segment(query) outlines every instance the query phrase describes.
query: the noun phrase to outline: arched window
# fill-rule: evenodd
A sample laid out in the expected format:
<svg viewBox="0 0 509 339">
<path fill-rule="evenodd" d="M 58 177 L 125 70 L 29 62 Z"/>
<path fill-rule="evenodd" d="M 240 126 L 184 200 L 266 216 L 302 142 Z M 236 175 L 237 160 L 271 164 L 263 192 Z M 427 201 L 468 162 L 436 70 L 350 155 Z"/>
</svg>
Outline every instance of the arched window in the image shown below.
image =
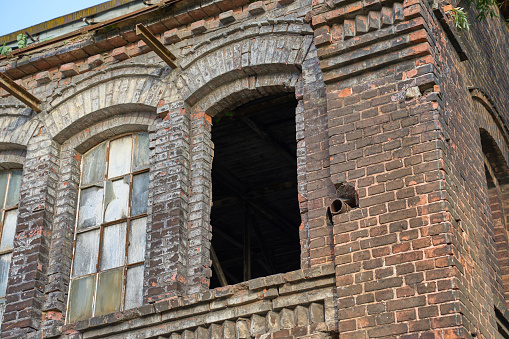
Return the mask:
<svg viewBox="0 0 509 339">
<path fill-rule="evenodd" d="M 0 202 L 1 206 L 0 243 L 0 322 L 3 318 L 5 304 L 5 300 L 9 271 L 13 248 L 14 238 L 16 230 L 17 216 L 20 188 L 22 173 L 21 169 L 4 171 L 0 172 Z"/>
<path fill-rule="evenodd" d="M 143 278 L 145 254 L 147 207 L 149 174 L 148 133 L 124 135 L 104 142 L 84 154 L 81 165 L 81 176 L 79 192 L 79 202 L 75 233 L 73 265 L 72 269 L 67 317 L 69 323 L 83 319 L 136 307 L 142 305 Z"/>
</svg>

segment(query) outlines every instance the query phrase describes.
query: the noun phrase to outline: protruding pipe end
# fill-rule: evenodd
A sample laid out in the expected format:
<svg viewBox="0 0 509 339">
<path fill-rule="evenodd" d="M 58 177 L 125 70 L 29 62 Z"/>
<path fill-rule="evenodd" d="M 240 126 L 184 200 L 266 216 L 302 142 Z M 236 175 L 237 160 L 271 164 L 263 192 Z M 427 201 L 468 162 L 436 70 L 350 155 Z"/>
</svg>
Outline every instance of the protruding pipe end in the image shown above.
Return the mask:
<svg viewBox="0 0 509 339">
<path fill-rule="evenodd" d="M 333 200 L 330 206 L 330 210 L 332 215 L 335 215 L 344 213 L 351 209 L 351 207 L 347 204 L 345 200 L 341 199 L 337 199 Z"/>
</svg>

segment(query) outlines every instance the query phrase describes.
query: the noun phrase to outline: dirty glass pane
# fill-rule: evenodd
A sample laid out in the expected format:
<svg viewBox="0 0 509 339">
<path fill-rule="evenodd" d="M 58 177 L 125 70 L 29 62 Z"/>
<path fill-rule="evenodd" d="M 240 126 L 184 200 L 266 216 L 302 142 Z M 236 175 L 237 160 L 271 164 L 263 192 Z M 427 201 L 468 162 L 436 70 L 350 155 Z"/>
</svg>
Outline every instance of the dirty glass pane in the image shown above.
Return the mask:
<svg viewBox="0 0 509 339">
<path fill-rule="evenodd" d="M 3 320 L 3 317 L 5 309 L 5 299 L 1 299 L 0 302 L 0 322 L 4 321 Z"/>
<path fill-rule="evenodd" d="M 83 156 L 82 165 L 82 170 L 81 185 L 87 185 L 104 179 L 105 172 L 106 150 L 106 143 L 103 143 L 89 151 Z"/>
<path fill-rule="evenodd" d="M 20 192 L 20 188 L 22 175 L 22 170 L 12 170 L 11 173 L 11 177 L 9 182 L 9 186 L 6 200 L 5 207 L 11 207 L 17 205 L 19 201 Z"/>
<path fill-rule="evenodd" d="M 146 227 L 147 217 L 138 219 L 132 220 L 130 224 L 129 238 L 128 257 L 128 264 L 144 261 L 145 259 L 146 233 Z"/>
<path fill-rule="evenodd" d="M 1 256 L 0 257 L 0 297 L 4 298 L 6 294 L 7 282 L 8 276 L 12 253 L 8 253 Z"/>
<path fill-rule="evenodd" d="M 8 171 L 2 171 L 4 172 L 0 172 L 0 208 L 4 207 L 3 206 L 6 191 L 8 179 Z"/>
<path fill-rule="evenodd" d="M 69 296 L 68 322 L 71 323 L 88 318 L 92 317 L 92 306 L 95 284 L 95 275 L 84 277 L 85 278 L 77 279 L 72 281 Z"/>
<path fill-rule="evenodd" d="M 99 239 L 99 230 L 94 230 L 88 232 L 77 234 L 76 247 L 74 259 L 74 266 L 73 277 L 76 277 L 96 272 L 96 266 L 98 257 Z"/>
<path fill-rule="evenodd" d="M 146 172 L 133 176 L 133 186 L 131 208 L 131 216 L 135 216 L 147 212 L 148 193 L 149 177 L 149 172 Z"/>
<path fill-rule="evenodd" d="M 106 183 L 105 204 L 104 221 L 107 222 L 116 220 L 127 217 L 128 210 L 129 192 L 129 176 L 123 177 L 125 178 L 114 181 L 107 181 Z"/>
<path fill-rule="evenodd" d="M 112 268 L 119 267 L 124 265 L 125 257 L 126 228 L 126 223 L 123 223 L 115 225 L 109 226 L 104 228 L 103 235 L 103 243 L 101 257 L 101 270 L 106 270 Z"/>
<path fill-rule="evenodd" d="M 133 171 L 135 171 L 149 167 L 149 142 L 148 133 L 141 133 L 133 135 L 134 141 L 133 167 Z"/>
<path fill-rule="evenodd" d="M 95 316 L 106 314 L 120 310 L 121 297 L 122 293 L 123 268 L 120 269 L 112 270 L 100 273 L 97 290 L 95 312 Z"/>
<path fill-rule="evenodd" d="M 6 211 L 5 216 L 3 227 L 1 240 L 0 245 L 0 251 L 9 250 L 13 248 L 13 242 L 16 230 L 17 216 L 17 209 L 14 210 Z"/>
<path fill-rule="evenodd" d="M 108 178 L 116 177 L 120 175 L 129 173 L 131 165 L 132 142 L 132 138 L 130 135 L 111 141 L 110 144 L 109 156 L 108 173 Z"/>
<path fill-rule="evenodd" d="M 79 212 L 78 227 L 81 229 L 101 224 L 102 208 L 103 192 L 103 188 L 95 186 L 85 189 L 81 190 Z"/>
<path fill-rule="evenodd" d="M 143 265 L 139 265 L 128 269 L 127 271 L 126 286 L 125 305 L 124 309 L 130 309 L 136 307 L 141 306 L 143 301 L 143 277 L 144 269 Z"/>
</svg>

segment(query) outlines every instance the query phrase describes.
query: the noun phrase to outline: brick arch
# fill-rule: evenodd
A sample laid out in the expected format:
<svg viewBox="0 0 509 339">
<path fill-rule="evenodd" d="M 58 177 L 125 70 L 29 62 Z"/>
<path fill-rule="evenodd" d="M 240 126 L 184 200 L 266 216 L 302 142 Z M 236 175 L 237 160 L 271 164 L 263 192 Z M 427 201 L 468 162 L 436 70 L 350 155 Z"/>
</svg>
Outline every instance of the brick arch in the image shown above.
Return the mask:
<svg viewBox="0 0 509 339">
<path fill-rule="evenodd" d="M 195 106 L 195 111 L 201 111 L 206 113 L 212 117 L 220 112 L 233 109 L 243 104 L 261 97 L 277 93 L 286 92 L 293 92 L 301 75 L 296 72 L 294 73 L 281 73 L 251 76 L 244 78 L 235 80 L 216 89 L 201 99 Z"/>
<path fill-rule="evenodd" d="M 237 85 L 237 81 L 241 80 L 246 83 L 263 75 L 279 76 L 281 74 L 300 74 L 303 63 L 311 46 L 312 36 L 306 34 L 272 33 L 253 37 L 245 30 L 241 36 L 227 41 L 226 37 L 220 38 L 219 46 L 214 49 L 206 46 L 197 49 L 196 56 L 186 63 L 176 81 L 183 84 L 182 95 L 185 102 L 192 107 L 196 105 L 206 97 L 218 94 L 218 90 L 229 88 L 232 84 Z M 227 96 L 227 93 L 220 95 L 220 99 Z M 273 32 L 269 28 L 267 32 Z M 208 107 L 213 106 L 209 102 Z"/>
<path fill-rule="evenodd" d="M 148 127 L 155 125 L 157 117 L 155 111 L 149 111 L 147 112 L 132 112 L 114 115 L 109 118 L 84 129 L 70 137 L 62 146 L 62 151 L 76 151 L 82 154 L 100 143 L 117 135 L 130 132 L 136 132 L 147 131 Z"/>
<path fill-rule="evenodd" d="M 509 169 L 508 164 L 509 154 L 507 129 L 501 117 L 489 98 L 479 89 L 471 90 L 473 111 L 479 132 L 478 140 L 482 150 L 483 163 L 489 164 L 482 167 L 488 170 L 495 183 L 495 187 L 488 187 L 487 193 L 489 198 L 487 209 L 490 213 L 486 215 L 488 226 L 483 231 L 485 257 L 490 268 L 491 289 L 494 294 L 495 305 L 503 314 L 509 315 L 507 304 L 509 300 L 509 241 L 508 234 L 509 190 Z"/>
<path fill-rule="evenodd" d="M 14 149 L 18 148 L 25 149 L 29 143 L 30 139 L 40 126 L 40 122 L 38 119 L 25 116 L 2 116 L 0 120 L 0 149 Z"/>
<path fill-rule="evenodd" d="M 70 86 L 58 96 L 53 98 L 49 106 L 48 113 L 41 115 L 41 119 L 47 128 L 49 133 L 55 141 L 62 143 L 83 128 L 113 116 L 130 112 L 155 112 L 158 101 L 164 96 L 171 86 L 165 81 L 160 81 L 164 68 L 157 66 L 130 64 L 113 67 L 93 75 Z"/>
</svg>

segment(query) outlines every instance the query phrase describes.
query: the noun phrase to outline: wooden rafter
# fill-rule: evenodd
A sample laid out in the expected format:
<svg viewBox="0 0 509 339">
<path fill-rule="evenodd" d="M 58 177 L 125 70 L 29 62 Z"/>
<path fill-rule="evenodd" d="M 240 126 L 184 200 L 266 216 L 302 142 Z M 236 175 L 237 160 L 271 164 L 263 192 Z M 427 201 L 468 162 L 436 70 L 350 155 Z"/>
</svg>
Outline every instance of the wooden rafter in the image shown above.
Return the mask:
<svg viewBox="0 0 509 339">
<path fill-rule="evenodd" d="M 164 61 L 173 69 L 177 69 L 177 65 L 172 61 L 177 59 L 143 24 L 136 24 L 136 35 L 142 40 Z"/>
<path fill-rule="evenodd" d="M 16 83 L 10 78 L 6 75 L 0 72 L 0 86 L 12 95 L 21 101 L 33 110 L 40 114 L 41 110 L 39 106 L 41 101 L 30 93 L 24 88 Z"/>
<path fill-rule="evenodd" d="M 215 251 L 213 247 L 211 247 L 211 257 L 213 266 L 215 270 L 221 286 L 227 286 L 228 284 L 227 280 L 224 273 L 221 265 Z"/>
</svg>

